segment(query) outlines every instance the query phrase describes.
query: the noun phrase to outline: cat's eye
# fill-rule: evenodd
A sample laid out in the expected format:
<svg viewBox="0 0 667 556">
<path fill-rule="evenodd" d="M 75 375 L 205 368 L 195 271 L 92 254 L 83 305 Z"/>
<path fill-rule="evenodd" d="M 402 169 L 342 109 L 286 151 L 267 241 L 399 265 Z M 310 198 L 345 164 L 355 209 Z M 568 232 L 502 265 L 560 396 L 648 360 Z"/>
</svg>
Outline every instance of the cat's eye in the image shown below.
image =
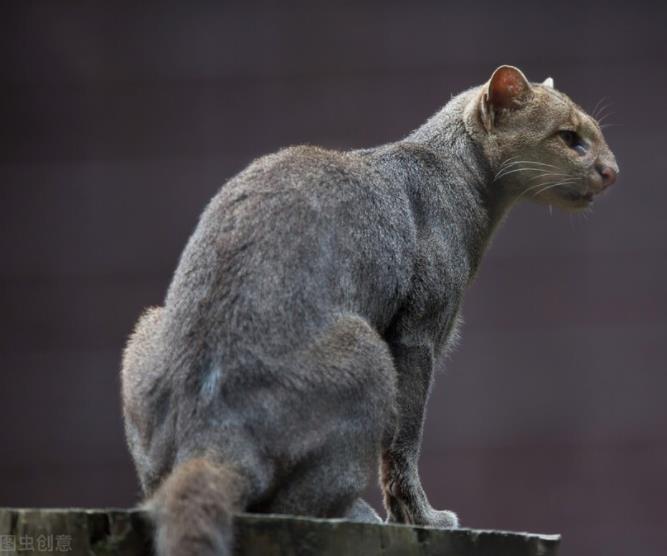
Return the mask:
<svg viewBox="0 0 667 556">
<path fill-rule="evenodd" d="M 570 130 L 560 130 L 558 133 L 559 136 L 567 146 L 576 151 L 578 154 L 583 155 L 587 152 L 587 146 L 585 142 L 577 132 Z"/>
</svg>

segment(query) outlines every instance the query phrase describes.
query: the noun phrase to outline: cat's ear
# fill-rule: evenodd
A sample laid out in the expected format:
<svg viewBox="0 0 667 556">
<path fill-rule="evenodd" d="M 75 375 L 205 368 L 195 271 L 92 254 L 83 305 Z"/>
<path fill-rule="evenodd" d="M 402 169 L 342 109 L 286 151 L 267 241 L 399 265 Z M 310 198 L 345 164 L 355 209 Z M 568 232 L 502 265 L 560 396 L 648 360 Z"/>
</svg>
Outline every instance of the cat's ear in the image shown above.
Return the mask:
<svg viewBox="0 0 667 556">
<path fill-rule="evenodd" d="M 554 81 L 552 77 L 547 77 L 542 84 L 543 86 L 554 89 Z"/>
<path fill-rule="evenodd" d="M 487 131 L 493 127 L 497 114 L 502 111 L 510 111 L 519 108 L 532 97 L 533 93 L 530 84 L 524 75 L 518 68 L 511 66 L 501 66 L 494 71 L 482 97 L 481 110 L 481 117 Z"/>
</svg>

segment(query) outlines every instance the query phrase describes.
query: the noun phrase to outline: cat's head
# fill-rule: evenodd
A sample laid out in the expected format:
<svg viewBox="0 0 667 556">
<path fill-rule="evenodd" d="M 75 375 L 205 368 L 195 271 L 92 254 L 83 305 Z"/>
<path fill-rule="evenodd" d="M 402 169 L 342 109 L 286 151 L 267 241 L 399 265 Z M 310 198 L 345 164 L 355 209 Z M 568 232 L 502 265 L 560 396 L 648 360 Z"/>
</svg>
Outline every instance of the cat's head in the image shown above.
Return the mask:
<svg viewBox="0 0 667 556">
<path fill-rule="evenodd" d="M 542 84 L 530 83 L 519 69 L 511 66 L 500 66 L 493 74 L 488 82 L 478 89 L 465 111 L 466 126 L 481 144 L 494 172 L 496 186 L 502 187 L 514 195 L 572 210 L 588 207 L 595 196 L 614 183 L 619 170 L 616 160 L 606 142 L 598 122 L 564 94 L 556 90 L 552 79 L 548 78 Z"/>
</svg>

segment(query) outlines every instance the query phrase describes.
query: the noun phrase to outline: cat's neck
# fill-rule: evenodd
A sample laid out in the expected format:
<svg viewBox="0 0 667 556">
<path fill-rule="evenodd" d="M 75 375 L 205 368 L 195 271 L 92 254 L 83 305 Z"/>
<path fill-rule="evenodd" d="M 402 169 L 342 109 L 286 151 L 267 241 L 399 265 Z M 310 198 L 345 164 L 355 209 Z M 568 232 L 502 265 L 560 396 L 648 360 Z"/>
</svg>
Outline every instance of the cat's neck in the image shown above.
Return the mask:
<svg viewBox="0 0 667 556">
<path fill-rule="evenodd" d="M 425 147 L 437 157 L 446 173 L 445 179 L 453 183 L 453 187 L 465 189 L 468 195 L 463 194 L 454 196 L 459 202 L 466 205 L 460 208 L 468 215 L 465 220 L 467 228 L 468 244 L 472 253 L 475 267 L 492 236 L 516 200 L 500 183 L 494 181 L 494 174 L 481 146 L 468 133 L 464 121 L 464 110 L 478 92 L 475 88 L 453 98 L 445 107 L 407 137 L 404 141 Z M 469 210 L 471 203 L 476 205 L 474 211 Z"/>
</svg>

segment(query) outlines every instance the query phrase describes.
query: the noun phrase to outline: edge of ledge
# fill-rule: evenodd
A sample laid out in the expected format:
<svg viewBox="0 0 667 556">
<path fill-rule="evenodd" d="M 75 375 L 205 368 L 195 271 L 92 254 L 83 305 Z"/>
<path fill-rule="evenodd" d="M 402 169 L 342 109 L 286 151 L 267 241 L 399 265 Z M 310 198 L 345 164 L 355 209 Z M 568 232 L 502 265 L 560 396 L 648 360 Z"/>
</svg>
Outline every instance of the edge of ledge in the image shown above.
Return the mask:
<svg viewBox="0 0 667 556">
<path fill-rule="evenodd" d="M 326 519 L 303 516 L 240 513 L 234 516 L 236 553 L 240 556 L 297 554 L 306 555 L 391 556 L 395 555 L 444 556 L 557 556 L 561 535 L 484 529 L 441 529 L 433 527 L 398 524 L 374 524 L 354 522 L 344 519 Z M 151 553 L 150 523 L 145 512 L 135 508 L 22 508 L 0 507 L 0 535 L 23 536 L 66 535 L 72 539 L 72 549 L 68 551 L 70 556 L 120 554 L 143 556 Z M 24 551 L 8 552 L 2 554 L 24 556 L 32 553 Z"/>
</svg>

